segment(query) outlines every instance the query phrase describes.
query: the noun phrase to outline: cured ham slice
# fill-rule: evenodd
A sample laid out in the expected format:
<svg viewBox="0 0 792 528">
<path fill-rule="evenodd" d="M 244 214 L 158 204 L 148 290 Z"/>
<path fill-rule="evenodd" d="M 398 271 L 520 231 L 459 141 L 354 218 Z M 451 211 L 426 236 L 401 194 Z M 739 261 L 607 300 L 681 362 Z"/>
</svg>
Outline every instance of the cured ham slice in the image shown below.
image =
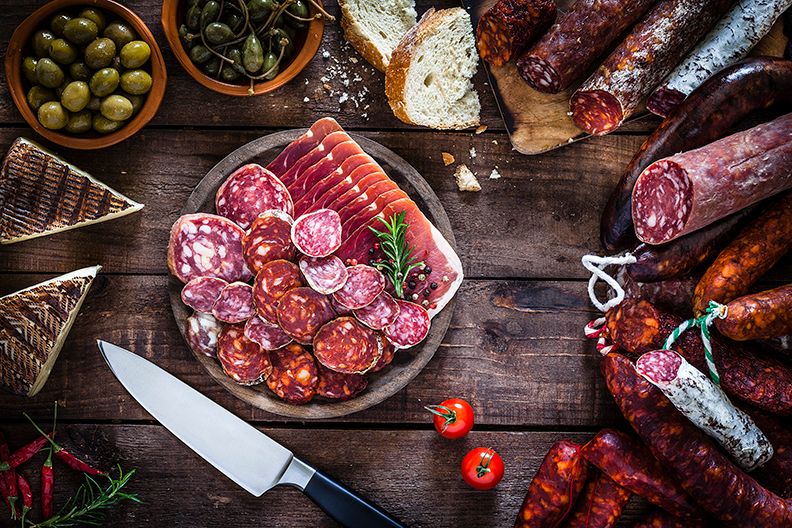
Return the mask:
<svg viewBox="0 0 792 528">
<path fill-rule="evenodd" d="M 300 180 L 304 172 L 331 152 L 333 148 L 341 143 L 352 140 L 345 131 L 333 132 L 326 137 L 315 147 L 296 162 L 281 178 L 286 187 L 290 187 Z"/>
<path fill-rule="evenodd" d="M 341 208 L 338 204 L 333 207 L 338 207 L 339 216 L 341 217 L 342 225 L 352 218 L 381 195 L 386 192 L 400 189 L 396 183 L 388 179 L 383 176 L 382 179 L 375 182 Z"/>
<path fill-rule="evenodd" d="M 353 155 L 343 160 L 335 169 L 320 180 L 295 203 L 295 215 L 299 216 L 303 214 L 320 198 L 329 190 L 341 182 L 345 180 L 359 167 L 374 162 L 366 153 Z"/>
<path fill-rule="evenodd" d="M 380 194 L 370 203 L 361 209 L 345 222 L 342 225 L 342 232 L 349 234 L 353 233 L 381 211 L 389 204 L 401 199 L 409 199 L 406 193 L 399 189 L 392 189 Z"/>
<path fill-rule="evenodd" d="M 339 211 L 356 199 L 373 185 L 389 180 L 385 174 L 380 169 L 363 178 L 355 185 L 330 203 L 326 205 L 327 208 L 331 208 Z"/>
<path fill-rule="evenodd" d="M 320 208 L 327 208 L 346 193 L 351 190 L 355 189 L 359 192 L 374 181 L 373 176 L 381 172 L 381 169 L 376 162 L 370 162 L 356 168 L 345 178 L 326 191 L 322 196 L 317 199 L 315 203 L 306 210 L 307 213 Z"/>
<path fill-rule="evenodd" d="M 299 200 L 314 188 L 313 187 L 323 181 L 333 173 L 344 161 L 353 156 L 365 154 L 355 141 L 350 138 L 336 145 L 321 159 L 309 167 L 305 168 L 299 178 L 288 187 L 294 201 Z"/>
<path fill-rule="evenodd" d="M 279 178 L 299 160 L 319 144 L 328 135 L 334 132 L 343 131 L 342 127 L 332 118 L 327 117 L 319 120 L 311 126 L 309 130 L 288 145 L 273 161 L 268 164 L 266 168 Z"/>
</svg>

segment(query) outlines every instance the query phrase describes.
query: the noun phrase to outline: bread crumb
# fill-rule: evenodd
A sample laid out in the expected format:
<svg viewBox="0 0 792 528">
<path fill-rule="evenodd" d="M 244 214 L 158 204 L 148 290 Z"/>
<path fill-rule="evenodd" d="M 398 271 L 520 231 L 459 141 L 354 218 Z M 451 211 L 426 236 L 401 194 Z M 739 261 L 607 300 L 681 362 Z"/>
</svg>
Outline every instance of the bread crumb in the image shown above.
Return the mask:
<svg viewBox="0 0 792 528">
<path fill-rule="evenodd" d="M 502 177 L 500 173 L 498 171 L 496 166 L 495 168 L 493 168 L 491 173 L 490 174 L 489 179 L 499 179 Z"/>
<path fill-rule="evenodd" d="M 477 157 L 477 153 L 475 147 L 471 147 L 469 151 L 469 154 L 471 159 L 475 159 Z"/>
<path fill-rule="evenodd" d="M 303 101 L 304 103 L 308 103 L 310 100 L 310 98 L 306 96 L 307 97 L 304 97 Z"/>
<path fill-rule="evenodd" d="M 449 166 L 455 162 L 455 158 L 451 153 L 445 152 L 441 152 L 442 156 L 443 162 L 445 166 Z"/>
<path fill-rule="evenodd" d="M 492 140 L 492 144 L 497 145 L 499 144 L 497 140 Z"/>
<path fill-rule="evenodd" d="M 486 131 L 488 127 L 486 126 L 488 125 L 481 125 L 475 130 L 475 134 L 478 135 Z"/>
<path fill-rule="evenodd" d="M 465 164 L 461 164 L 457 166 L 454 176 L 459 190 L 462 191 L 477 192 L 481 191 L 481 187 L 475 176 Z"/>
</svg>

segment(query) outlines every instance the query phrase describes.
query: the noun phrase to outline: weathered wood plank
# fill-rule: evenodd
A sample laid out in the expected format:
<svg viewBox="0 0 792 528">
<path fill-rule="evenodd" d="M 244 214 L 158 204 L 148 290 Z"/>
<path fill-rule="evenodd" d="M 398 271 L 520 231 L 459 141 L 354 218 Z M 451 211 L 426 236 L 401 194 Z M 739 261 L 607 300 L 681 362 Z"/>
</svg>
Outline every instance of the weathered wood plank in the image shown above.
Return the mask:
<svg viewBox="0 0 792 528">
<path fill-rule="evenodd" d="M 591 342 L 582 337 L 582 327 L 597 314 L 589 306 L 584 282 L 470 281 L 463 283 L 449 332 L 431 362 L 404 390 L 377 406 L 338 421 L 386 423 L 428 423 L 430 417 L 422 407 L 454 395 L 468 398 L 476 407 L 478 423 L 496 426 L 589 427 L 615 423 L 619 418 L 598 371 L 598 356 Z M 168 302 L 165 277 L 99 275 L 47 384 L 39 395 L 31 399 L 0 395 L 0 417 L 11 418 L 23 410 L 47 413 L 55 399 L 63 402 L 62 417 L 72 420 L 149 420 L 148 415 L 123 389 L 103 362 L 94 342 L 99 338 L 124 346 L 148 358 L 244 418 L 261 421 L 280 421 L 285 419 L 257 410 L 234 398 L 213 381 L 189 352 L 175 325 Z M 0 275 L 0 295 L 39 281 L 42 276 Z"/>
<path fill-rule="evenodd" d="M 439 438 L 434 431 L 341 430 L 270 429 L 265 432 L 294 451 L 295 455 L 311 463 L 377 503 L 409 526 L 435 528 L 467 526 L 504 527 L 512 525 L 530 480 L 550 446 L 562 437 L 582 441 L 591 435 L 578 432 L 474 432 L 462 441 L 450 442 Z M 226 527 L 336 527 L 310 500 L 294 489 L 277 488 L 258 498 L 249 495 L 187 448 L 162 427 L 145 425 L 83 425 L 71 427 L 86 436 L 104 435 L 118 451 L 124 468 L 140 467 L 129 486 L 129 491 L 138 493 L 145 502 L 141 505 L 127 505 L 113 512 L 106 522 L 107 526 Z M 479 445 L 491 446 L 501 454 L 506 464 L 505 478 L 494 491 L 477 492 L 467 487 L 459 475 L 459 464 L 466 451 Z M 58 479 L 56 505 L 60 505 L 77 484 L 76 479 L 57 463 Z M 12 446 L 31 439 L 32 428 L 19 424 L 8 430 Z M 629 526 L 645 507 L 641 501 L 633 498 L 619 526 Z M 32 464 L 23 471 L 38 489 L 37 469 Z"/>
</svg>

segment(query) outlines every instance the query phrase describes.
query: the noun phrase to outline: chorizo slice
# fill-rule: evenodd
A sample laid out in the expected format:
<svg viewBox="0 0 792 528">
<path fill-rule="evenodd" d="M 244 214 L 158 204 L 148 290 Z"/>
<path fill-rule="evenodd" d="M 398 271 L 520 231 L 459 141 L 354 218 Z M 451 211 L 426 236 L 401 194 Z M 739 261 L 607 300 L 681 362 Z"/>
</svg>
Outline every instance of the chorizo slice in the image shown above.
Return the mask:
<svg viewBox="0 0 792 528">
<path fill-rule="evenodd" d="M 319 382 L 316 364 L 312 355 L 300 345 L 292 344 L 269 353 L 272 364 L 272 371 L 267 378 L 266 382 L 269 389 L 281 399 L 290 404 L 301 405 L 310 402 L 314 397 Z"/>
<path fill-rule="evenodd" d="M 222 291 L 229 283 L 225 280 L 215 277 L 195 277 L 186 284 L 181 292 L 181 298 L 183 303 L 196 311 L 204 313 L 212 313 L 212 307 L 219 297 Z"/>
<path fill-rule="evenodd" d="M 216 210 L 218 214 L 231 220 L 244 229 L 248 229 L 256 218 L 262 213 L 269 210 L 280 210 L 291 216 L 293 212 L 293 204 L 292 199 L 286 187 L 276 175 L 258 164 L 249 164 L 241 167 L 232 173 L 220 187 L 216 194 L 215 202 Z"/>
<path fill-rule="evenodd" d="M 730 338 L 739 341 L 774 338 L 792 334 L 792 283 L 777 288 L 741 297 L 729 302 L 727 306 L 728 310 L 726 319 L 716 319 L 715 324 L 721 333 Z"/>
<path fill-rule="evenodd" d="M 220 333 L 218 339 L 218 348 L 217 357 L 225 373 L 233 380 L 241 385 L 255 385 L 263 382 L 272 371 L 272 364 L 269 357 L 269 353 L 244 335 L 244 328 L 240 325 L 226 325 Z"/>
<path fill-rule="evenodd" d="M 395 356 L 396 350 L 395 346 L 381 333 L 377 333 L 378 342 L 381 350 L 381 354 L 380 358 L 371 370 L 372 373 L 381 371 L 386 367 L 391 364 Z"/>
<path fill-rule="evenodd" d="M 302 287 L 289 290 L 278 301 L 277 313 L 279 326 L 298 343 L 306 345 L 312 344 L 317 333 L 324 325 L 335 317 L 335 312 L 329 302 L 327 296 L 318 293 L 307 287 Z"/>
<path fill-rule="evenodd" d="M 361 324 L 352 317 L 338 317 L 320 328 L 314 340 L 314 353 L 318 361 L 331 370 L 347 374 L 362 374 L 372 369 L 380 359 L 383 351 L 375 333 Z"/>
<path fill-rule="evenodd" d="M 545 32 L 555 20 L 557 12 L 556 0 L 500 0 L 479 19 L 476 30 L 476 40 L 478 52 L 481 59 L 495 66 L 502 66 L 523 51 L 526 46 L 538 36 Z"/>
<path fill-rule="evenodd" d="M 262 213 L 253 221 L 243 240 L 243 249 L 246 262 L 251 270 L 256 274 L 268 262 L 281 259 L 291 261 L 296 256 L 296 249 L 291 240 L 291 226 L 293 222 L 290 216 L 279 210 L 270 210 Z"/>
<path fill-rule="evenodd" d="M 277 311 L 280 299 L 290 290 L 301 287 L 305 285 L 302 279 L 298 266 L 285 260 L 277 260 L 266 263 L 256 275 L 253 287 L 254 300 L 257 312 L 262 318 L 273 324 L 278 324 Z"/>
<path fill-rule="evenodd" d="M 327 399 L 338 401 L 346 401 L 358 395 L 366 389 L 367 385 L 367 381 L 366 376 L 359 374 L 347 374 L 328 369 L 318 362 L 319 381 L 317 389 L 317 394 Z"/>
</svg>

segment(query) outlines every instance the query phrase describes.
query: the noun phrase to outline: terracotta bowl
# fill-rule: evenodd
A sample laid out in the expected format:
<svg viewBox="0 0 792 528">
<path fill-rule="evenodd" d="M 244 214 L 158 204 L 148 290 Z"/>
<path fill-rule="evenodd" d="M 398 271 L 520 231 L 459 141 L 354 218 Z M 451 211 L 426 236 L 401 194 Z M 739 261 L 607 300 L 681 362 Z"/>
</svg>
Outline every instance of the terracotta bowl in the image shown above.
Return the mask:
<svg viewBox="0 0 792 528">
<path fill-rule="evenodd" d="M 5 59 L 5 71 L 11 95 L 17 107 L 28 124 L 41 135 L 54 143 L 70 148 L 87 150 L 103 148 L 120 142 L 132 136 L 147 124 L 156 113 L 163 99 L 167 78 L 165 63 L 160 49 L 153 35 L 141 19 L 130 10 L 122 5 L 111 0 L 53 0 L 38 9 L 21 23 L 11 37 Z M 47 20 L 58 11 L 86 6 L 99 8 L 130 24 L 141 39 L 149 45 L 151 50 L 150 67 L 152 79 L 152 86 L 140 111 L 118 130 L 112 133 L 103 135 L 92 133 L 81 135 L 73 135 L 44 128 L 38 121 L 36 116 L 26 101 L 26 90 L 22 80 L 21 65 L 24 51 L 28 45 L 32 34 L 45 25 Z"/>
<path fill-rule="evenodd" d="M 192 62 L 183 46 L 178 33 L 178 29 L 183 22 L 186 8 L 186 0 L 163 0 L 161 24 L 172 51 L 181 65 L 191 77 L 204 86 L 218 93 L 235 96 L 250 96 L 249 90 L 250 86 L 245 84 L 231 84 L 220 81 L 206 75 Z M 325 18 L 318 18 L 309 23 L 307 30 L 301 33 L 301 38 L 294 42 L 295 49 L 300 49 L 274 79 L 253 84 L 253 95 L 258 95 L 274 91 L 290 81 L 302 71 L 310 62 L 318 50 L 322 40 Z M 315 15 L 317 11 L 313 6 L 309 4 L 311 17 Z"/>
</svg>

